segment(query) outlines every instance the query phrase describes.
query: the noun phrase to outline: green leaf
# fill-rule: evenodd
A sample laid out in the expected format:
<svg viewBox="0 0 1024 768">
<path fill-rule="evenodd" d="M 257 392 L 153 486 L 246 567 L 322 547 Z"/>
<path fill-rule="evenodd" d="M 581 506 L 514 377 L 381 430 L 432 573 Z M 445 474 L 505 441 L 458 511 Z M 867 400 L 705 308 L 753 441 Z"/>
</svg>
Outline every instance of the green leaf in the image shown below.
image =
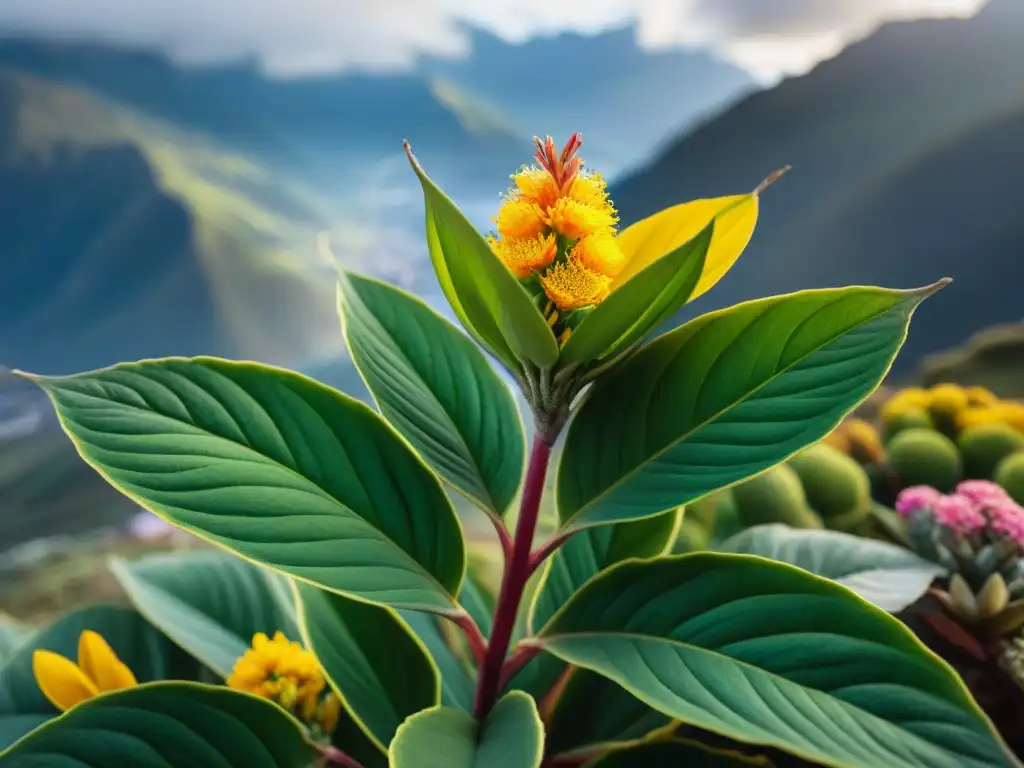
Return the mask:
<svg viewBox="0 0 1024 768">
<path fill-rule="evenodd" d="M 384 752 L 402 722 L 414 713 L 437 705 L 440 700 L 440 679 L 426 649 L 392 609 L 355 601 L 306 584 L 297 584 L 300 622 L 305 643 L 316 655 L 334 691 L 338 694 L 347 710 L 379 748 Z"/>
<path fill-rule="evenodd" d="M 450 198 L 428 177 L 406 145 L 410 161 L 424 191 L 428 247 L 441 287 L 461 322 L 513 372 L 521 370 L 516 358 L 544 369 L 554 367 L 559 351 L 554 335 L 530 296 L 494 253 L 486 241 Z"/>
<path fill-rule="evenodd" d="M 574 669 L 552 715 L 546 736 L 547 749 L 550 755 L 586 754 L 622 747 L 648 737 L 656 731 L 675 727 L 670 718 L 647 705 L 612 681 L 587 669 Z M 552 659 L 565 668 L 561 661 L 545 653 L 538 659 Z"/>
<path fill-rule="evenodd" d="M 468 573 L 458 598 L 460 604 L 475 621 L 485 637 L 489 637 L 492 627 L 493 615 L 495 608 L 495 599 L 472 573 Z"/>
<path fill-rule="evenodd" d="M 51 720 L 57 715 L 8 715 L 0 716 L 0 752 L 38 727 Z"/>
<path fill-rule="evenodd" d="M 222 768 L 308 768 L 315 755 L 299 723 L 274 704 L 262 698 L 224 688 L 191 683 L 159 682 L 110 693 L 89 700 L 37 729 L 0 755 L 5 768 L 80 768 L 85 765 L 95 768 Z"/>
<path fill-rule="evenodd" d="M 0 667 L 0 750 L 40 722 L 56 716 L 58 711 L 41 692 L 35 680 L 32 664 L 34 650 L 49 650 L 77 662 L 79 638 L 83 631 L 92 630 L 103 636 L 117 655 L 132 671 L 138 681 L 143 682 L 173 678 L 194 679 L 199 671 L 197 664 L 133 609 L 102 606 L 91 606 L 68 613 L 48 627 L 37 632 Z"/>
<path fill-rule="evenodd" d="M 520 413 L 510 390 L 494 371 L 476 346 L 462 333 L 416 297 L 380 281 L 349 274 L 339 279 L 339 308 L 350 353 L 381 412 L 442 478 L 485 510 L 502 516 L 518 492 L 524 463 L 525 445 Z"/>
<path fill-rule="evenodd" d="M 446 707 L 453 707 L 469 712 L 473 707 L 475 692 L 475 684 L 470 675 L 468 667 L 450 645 L 440 626 L 441 618 L 432 615 L 408 611 L 404 611 L 399 614 L 426 647 L 438 670 L 441 682 L 441 703 Z"/>
<path fill-rule="evenodd" d="M 15 653 L 20 646 L 31 637 L 33 630 L 10 617 L 0 613 L 0 666 Z"/>
<path fill-rule="evenodd" d="M 452 595 L 457 593 L 465 567 L 464 545 L 458 520 L 437 478 L 372 409 L 308 378 L 281 369 L 204 357 L 191 359 L 174 358 L 128 364 L 67 377 L 32 377 L 52 399 L 62 424 L 85 460 L 123 493 L 166 520 L 242 556 L 321 587 L 372 602 L 443 613 L 455 611 Z"/>
<path fill-rule="evenodd" d="M 416 714 L 402 725 L 389 750 L 391 768 L 539 768 L 543 755 L 543 728 L 534 700 L 522 692 L 515 691 L 506 695 L 498 702 L 485 722 L 480 726 L 468 714 L 458 710 L 441 707 Z"/>
<path fill-rule="evenodd" d="M 557 479 L 558 503 L 564 529 L 571 530 L 648 516 L 683 505 L 769 469 L 827 434 L 875 389 L 888 370 L 905 337 L 911 315 L 919 303 L 944 283 L 913 291 L 858 288 L 815 290 L 745 303 L 698 318 L 658 338 L 597 381 L 569 428 Z"/>
<path fill-rule="evenodd" d="M 758 767 L 770 768 L 771 763 L 767 758 L 759 756 L 748 756 L 736 751 L 713 748 L 692 740 L 674 739 L 645 744 L 632 748 L 615 752 L 593 763 L 590 768 L 654 768 L 660 766 L 684 766 L 688 768 L 750 768 Z"/>
<path fill-rule="evenodd" d="M 578 589 L 599 572 L 625 559 L 653 557 L 664 553 L 674 540 L 681 517 L 679 510 L 632 522 L 587 529 L 574 534 L 552 555 L 546 569 L 543 583 L 533 603 L 529 625 L 532 632 L 544 625 L 569 599 Z"/>
<path fill-rule="evenodd" d="M 809 760 L 840 768 L 991 768 L 1016 765 L 956 674 L 898 621 L 841 586 L 788 565 L 746 555 L 699 553 L 619 564 L 588 583 L 542 631 L 539 643 L 562 660 L 603 674 L 669 717 L 745 742 L 775 746 Z"/>
<path fill-rule="evenodd" d="M 653 768 L 659 766 L 684 766 L 690 768 L 771 768 L 772 764 L 767 757 L 747 755 L 739 751 L 705 745 L 695 740 L 675 738 L 651 742 L 614 752 L 588 765 L 588 768 Z"/>
<path fill-rule="evenodd" d="M 579 364 L 612 359 L 626 351 L 653 331 L 686 303 L 701 277 L 714 229 L 714 219 L 698 235 L 652 263 L 610 294 L 605 300 L 595 307 L 572 333 L 561 350 L 560 362 L 564 364 Z"/>
<path fill-rule="evenodd" d="M 174 554 L 157 554 L 132 562 L 116 559 L 111 562 L 111 570 L 137 610 L 181 647 L 223 678 L 230 674 L 236 661 L 250 648 L 254 634 L 260 632 L 272 637 L 279 630 L 292 640 L 299 639 L 291 604 L 281 602 L 281 594 L 270 583 L 285 578 L 233 555 L 216 551 L 195 551 Z"/>
<path fill-rule="evenodd" d="M 924 594 L 937 576 L 945 573 L 945 569 L 904 548 L 880 541 L 835 531 L 794 529 L 782 524 L 770 524 L 753 527 L 726 540 L 717 549 L 724 552 L 755 555 L 794 565 L 817 575 L 836 581 L 882 609 L 892 613 L 901 611 Z"/>
</svg>

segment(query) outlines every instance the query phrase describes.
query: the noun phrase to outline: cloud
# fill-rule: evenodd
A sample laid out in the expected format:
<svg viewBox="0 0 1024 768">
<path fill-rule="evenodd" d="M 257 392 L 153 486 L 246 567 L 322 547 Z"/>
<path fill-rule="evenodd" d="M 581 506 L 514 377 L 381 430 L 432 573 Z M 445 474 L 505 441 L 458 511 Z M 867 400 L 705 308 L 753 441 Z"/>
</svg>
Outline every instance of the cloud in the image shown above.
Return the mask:
<svg viewBox="0 0 1024 768">
<path fill-rule="evenodd" d="M 804 71 L 887 20 L 971 14 L 986 0 L 598 0 L 1 0 L 0 31 L 124 42 L 160 48 L 181 61 L 204 63 L 255 56 L 270 73 L 285 76 L 345 70 L 394 71 L 412 67 L 419 55 L 461 56 L 467 52 L 466 23 L 482 27 L 510 41 L 565 31 L 592 33 L 636 23 L 640 45 L 656 50 L 676 46 L 707 46 L 765 80 Z"/>
</svg>

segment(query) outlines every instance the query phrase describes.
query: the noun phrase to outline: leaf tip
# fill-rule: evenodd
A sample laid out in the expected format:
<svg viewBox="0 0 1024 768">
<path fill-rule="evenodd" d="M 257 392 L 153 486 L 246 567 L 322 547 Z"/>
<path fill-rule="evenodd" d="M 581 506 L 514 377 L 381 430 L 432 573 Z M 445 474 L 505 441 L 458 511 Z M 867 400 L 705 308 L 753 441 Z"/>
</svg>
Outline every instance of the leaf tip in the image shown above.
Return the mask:
<svg viewBox="0 0 1024 768">
<path fill-rule="evenodd" d="M 944 277 L 934 283 L 920 288 L 913 291 L 922 300 L 931 296 L 943 289 L 952 282 L 952 278 Z"/>
<path fill-rule="evenodd" d="M 753 190 L 752 194 L 756 196 L 760 194 L 792 169 L 792 165 L 787 165 L 773 172 L 767 177 Z"/>
</svg>

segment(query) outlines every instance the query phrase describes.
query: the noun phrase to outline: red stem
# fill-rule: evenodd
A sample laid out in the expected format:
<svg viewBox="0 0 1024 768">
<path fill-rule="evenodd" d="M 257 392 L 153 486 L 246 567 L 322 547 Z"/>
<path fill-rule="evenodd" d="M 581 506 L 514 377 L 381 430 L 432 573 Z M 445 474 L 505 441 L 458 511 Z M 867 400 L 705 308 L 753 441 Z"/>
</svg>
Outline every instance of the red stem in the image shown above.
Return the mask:
<svg viewBox="0 0 1024 768">
<path fill-rule="evenodd" d="M 479 721 L 485 719 L 495 704 L 500 689 L 502 672 L 521 599 L 530 575 L 530 552 L 538 518 L 540 503 L 552 446 L 539 434 L 534 440 L 520 507 L 511 556 L 506 562 L 495 612 L 491 638 L 486 657 L 480 667 L 476 694 L 475 715 Z"/>
<path fill-rule="evenodd" d="M 565 533 L 554 536 L 533 553 L 530 558 L 529 565 L 531 575 L 543 564 L 545 560 L 562 546 L 570 537 L 572 533 Z"/>
<path fill-rule="evenodd" d="M 451 620 L 462 630 L 465 635 L 471 651 L 477 663 L 482 664 L 487 654 L 488 645 L 487 641 L 476 622 L 469 614 L 464 612 L 458 615 L 450 616 Z"/>
<path fill-rule="evenodd" d="M 505 563 L 507 564 L 511 556 L 513 545 L 512 539 L 502 519 L 496 515 L 487 515 L 491 519 L 498 537 L 503 554 Z"/>
<path fill-rule="evenodd" d="M 502 669 L 499 690 L 504 689 L 507 685 L 524 666 L 541 652 L 541 647 L 532 645 L 519 645 L 512 653 L 505 662 Z"/>
</svg>

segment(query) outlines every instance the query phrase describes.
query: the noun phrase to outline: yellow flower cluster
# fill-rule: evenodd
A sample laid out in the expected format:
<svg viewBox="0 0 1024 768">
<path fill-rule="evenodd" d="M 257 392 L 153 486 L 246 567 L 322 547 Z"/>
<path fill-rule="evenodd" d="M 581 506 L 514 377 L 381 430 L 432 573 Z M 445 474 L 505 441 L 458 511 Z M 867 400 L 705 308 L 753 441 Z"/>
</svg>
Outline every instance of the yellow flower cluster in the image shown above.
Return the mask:
<svg viewBox="0 0 1024 768">
<path fill-rule="evenodd" d="M 615 238 L 616 212 L 608 197 L 605 180 L 598 173 L 583 174 L 581 160 L 577 155 L 581 142 L 580 134 L 573 134 L 559 155 L 550 136 L 543 142 L 537 139 L 537 166 L 525 167 L 512 176 L 514 186 L 509 191 L 495 219 L 498 236 L 490 238 L 491 247 L 511 272 L 521 279 L 537 275 L 546 295 L 558 310 L 565 312 L 599 303 L 609 294 L 612 282 L 622 269 L 625 260 Z"/>
<path fill-rule="evenodd" d="M 878 430 L 869 422 L 859 418 L 848 418 L 822 441 L 849 455 L 861 464 L 871 464 L 880 461 L 884 455 L 884 448 Z"/>
<path fill-rule="evenodd" d="M 251 648 L 236 663 L 227 683 L 230 688 L 244 691 L 272 700 L 310 726 L 318 728 L 322 734 L 329 735 L 337 725 L 340 712 L 340 701 L 333 691 L 323 695 L 327 685 L 316 657 L 297 642 L 289 641 L 283 633 L 277 632 L 272 639 L 262 632 L 254 635 Z"/>
<path fill-rule="evenodd" d="M 1024 431 L 1024 403 L 1001 399 L 989 390 L 980 386 L 963 387 L 955 384 L 943 383 L 928 389 L 914 387 L 901 390 L 885 403 L 881 413 L 883 421 L 889 423 L 915 412 L 927 412 L 932 418 L 951 421 L 959 430 L 976 424 L 1003 423 Z"/>
</svg>

